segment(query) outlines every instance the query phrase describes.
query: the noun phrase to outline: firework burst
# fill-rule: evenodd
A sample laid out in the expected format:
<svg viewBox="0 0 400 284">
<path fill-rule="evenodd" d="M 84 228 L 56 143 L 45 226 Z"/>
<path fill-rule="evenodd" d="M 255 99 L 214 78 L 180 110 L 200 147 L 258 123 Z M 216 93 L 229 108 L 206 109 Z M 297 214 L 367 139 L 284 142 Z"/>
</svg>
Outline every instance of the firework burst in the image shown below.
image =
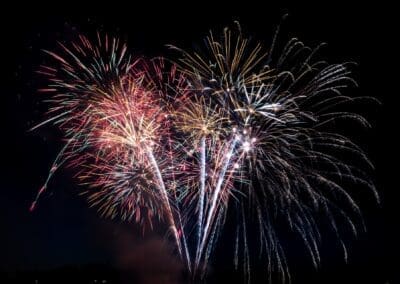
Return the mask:
<svg viewBox="0 0 400 284">
<path fill-rule="evenodd" d="M 260 43 L 254 43 L 244 36 L 239 26 L 236 30 L 225 29 L 220 36 L 208 35 L 204 49 L 194 52 L 178 49 L 181 59 L 168 61 L 158 58 L 152 60 L 134 59 L 127 53 L 127 47 L 116 39 L 98 36 L 95 44 L 82 36 L 70 47 L 60 44 L 62 55 L 46 51 L 57 63 L 53 66 L 42 66 L 40 72 L 49 78 L 49 85 L 41 91 L 49 94 L 49 118 L 34 128 L 53 123 L 63 131 L 66 143 L 55 160 L 46 181 L 32 205 L 32 211 L 39 197 L 45 190 L 56 169 L 65 164 L 76 169 L 79 182 L 85 186 L 89 202 L 105 216 L 131 220 L 151 227 L 153 218 L 167 222 L 179 253 L 194 277 L 204 277 L 211 254 L 225 222 L 228 210 L 233 210 L 238 217 L 233 258 L 236 266 L 241 262 L 246 273 L 250 275 L 250 253 L 248 221 L 257 224 L 260 251 L 265 253 L 269 271 L 278 270 L 282 276 L 282 281 L 291 280 L 286 260 L 276 229 L 277 218 L 284 219 L 290 230 L 299 234 L 310 254 L 314 265 L 318 266 L 320 259 L 318 246 L 321 238 L 317 216 L 324 212 L 346 253 L 337 223 L 340 216 L 356 235 L 361 217 L 359 207 L 342 185 L 348 181 L 365 185 L 377 196 L 374 186 L 367 173 L 353 165 L 338 154 L 347 152 L 371 167 L 369 160 L 360 148 L 343 135 L 332 131 L 329 125 L 341 119 L 350 119 L 368 127 L 367 121 L 360 115 L 340 110 L 342 104 L 359 99 L 343 95 L 340 90 L 354 83 L 347 64 L 329 64 L 314 59 L 319 47 L 312 50 L 296 39 L 290 40 L 278 57 L 273 57 L 273 47 L 266 51 Z M 348 205 L 342 207 L 338 200 Z"/>
<path fill-rule="evenodd" d="M 199 213 L 199 240 L 196 250 L 195 267 L 197 271 L 204 272 L 218 234 L 223 225 L 229 204 L 239 213 L 235 253 L 235 263 L 239 258 L 239 247 L 243 247 L 244 265 L 245 272 L 250 270 L 249 249 L 247 228 L 248 213 L 253 212 L 257 221 L 261 248 L 267 255 L 269 269 L 280 269 L 284 281 L 290 278 L 284 254 L 274 227 L 276 212 L 281 212 L 291 230 L 299 234 L 308 250 L 316 267 L 320 260 L 318 245 L 320 238 L 317 216 L 324 212 L 337 235 L 347 257 L 345 245 L 341 240 L 335 216 L 342 217 L 356 235 L 357 231 L 353 215 L 361 217 L 359 207 L 350 195 L 339 183 L 347 180 L 367 186 L 379 200 L 372 182 L 367 174 L 351 165 L 348 161 L 338 158 L 337 152 L 348 151 L 370 166 L 370 162 L 360 148 L 343 135 L 328 131 L 328 125 L 342 119 L 349 119 L 368 127 L 367 121 L 360 115 L 339 110 L 341 105 L 356 99 L 341 94 L 342 89 L 355 83 L 346 64 L 329 64 L 313 59 L 319 48 L 311 49 L 296 39 L 290 40 L 277 59 L 271 58 L 272 50 L 264 52 L 261 44 L 253 44 L 243 36 L 239 27 L 236 34 L 227 28 L 219 38 L 210 33 L 204 50 L 196 52 L 181 51 L 181 58 L 178 62 L 181 71 L 186 74 L 197 95 L 201 97 L 198 112 L 204 113 L 203 109 L 208 109 L 222 114 L 224 121 L 212 130 L 219 133 L 219 146 L 202 144 L 198 151 L 202 159 L 198 166 L 202 169 L 212 165 L 204 162 L 210 160 L 218 161 L 212 175 L 207 175 L 207 197 L 204 205 L 199 206 L 203 211 Z M 339 196 L 351 212 L 346 212 L 336 201 L 335 196 Z M 202 190 L 204 174 L 200 174 L 200 194 Z M 198 142 L 201 130 L 192 139 Z M 209 147 L 210 156 L 206 156 L 204 147 Z M 208 100 L 212 100 L 212 107 L 208 107 Z M 199 119 L 205 115 L 195 114 Z M 228 201 L 233 196 L 233 203 Z"/>
</svg>

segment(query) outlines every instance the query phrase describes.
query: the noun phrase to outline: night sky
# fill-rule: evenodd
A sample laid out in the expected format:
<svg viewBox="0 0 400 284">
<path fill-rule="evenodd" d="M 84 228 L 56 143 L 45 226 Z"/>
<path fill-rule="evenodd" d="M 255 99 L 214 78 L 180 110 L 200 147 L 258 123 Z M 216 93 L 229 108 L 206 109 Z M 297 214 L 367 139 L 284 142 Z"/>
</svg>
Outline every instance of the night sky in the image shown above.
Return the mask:
<svg viewBox="0 0 400 284">
<path fill-rule="evenodd" d="M 391 261 L 391 254 L 396 255 L 398 240 L 394 232 L 397 226 L 398 165 L 394 161 L 398 151 L 398 111 L 394 109 L 399 96 L 391 87 L 396 81 L 388 67 L 394 64 L 391 49 L 397 35 L 392 31 L 394 23 L 389 7 L 361 6 L 328 1 L 326 5 L 293 6 L 262 1 L 255 3 L 244 1 L 238 4 L 218 5 L 199 1 L 182 5 L 142 3 L 136 6 L 133 0 L 128 7 L 110 0 L 103 6 L 97 5 L 84 7 L 67 3 L 29 6 L 12 8 L 2 9 L 0 20 L 1 40 L 1 124 L 0 241 L 0 283 L 31 283 L 43 271 L 53 271 L 59 269 L 87 269 L 81 274 L 91 280 L 100 275 L 113 278 L 106 273 L 111 268 L 131 270 L 134 275 L 162 267 L 179 278 L 180 264 L 171 253 L 171 249 L 162 241 L 163 227 L 144 236 L 136 225 L 101 219 L 94 209 L 89 209 L 84 198 L 78 195 L 80 189 L 73 179 L 73 172 L 68 170 L 59 171 L 33 213 L 28 210 L 33 198 L 45 179 L 52 162 L 62 145 L 60 131 L 48 126 L 32 133 L 28 129 L 41 120 L 45 108 L 36 90 L 43 81 L 35 72 L 46 59 L 42 49 L 54 49 L 57 41 L 67 41 L 80 33 L 91 36 L 100 31 L 126 39 L 133 53 L 154 56 L 168 53 L 166 44 L 174 44 L 184 48 L 200 42 L 210 29 L 217 31 L 239 19 L 243 29 L 268 45 L 283 14 L 289 13 L 289 17 L 283 23 L 281 35 L 282 42 L 294 36 L 313 46 L 321 42 L 329 43 L 321 54 L 331 62 L 353 61 L 358 63 L 354 75 L 360 86 L 351 92 L 378 98 L 383 105 L 364 106 L 360 108 L 373 125 L 373 129 L 356 131 L 353 138 L 369 155 L 376 167 L 374 177 L 383 201 L 381 205 L 375 204 L 370 193 L 361 189 L 356 197 L 364 214 L 367 231 L 355 239 L 349 237 L 349 263 L 345 264 L 332 236 L 327 235 L 322 245 L 322 267 L 318 272 L 313 269 L 310 259 L 303 249 L 284 237 L 289 249 L 289 261 L 293 276 L 293 283 L 356 283 L 397 284 L 393 270 L 399 261 Z M 240 279 L 240 273 L 233 272 L 232 261 L 227 257 L 228 249 L 222 244 L 231 237 L 226 233 L 222 238 L 216 252 L 211 281 L 232 281 Z M 256 276 L 253 280 L 258 283 L 262 277 Z M 47 283 L 62 283 L 60 279 Z M 82 283 L 77 280 L 69 283 Z"/>
</svg>

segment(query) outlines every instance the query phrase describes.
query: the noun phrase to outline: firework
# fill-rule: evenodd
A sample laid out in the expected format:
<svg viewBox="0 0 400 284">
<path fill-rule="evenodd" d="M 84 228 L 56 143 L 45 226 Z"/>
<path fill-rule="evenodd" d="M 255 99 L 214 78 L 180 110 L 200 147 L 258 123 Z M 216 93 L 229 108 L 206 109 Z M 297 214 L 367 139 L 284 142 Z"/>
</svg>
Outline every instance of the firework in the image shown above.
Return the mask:
<svg viewBox="0 0 400 284">
<path fill-rule="evenodd" d="M 163 179 L 163 163 L 165 159 L 161 145 L 163 134 L 165 134 L 166 117 L 160 99 L 148 88 L 144 87 L 145 74 L 134 66 L 140 64 L 141 58 L 132 62 L 130 57 L 126 55 L 126 45 L 120 45 L 119 40 L 98 37 L 97 45 L 93 44 L 86 38 L 81 36 L 78 43 L 74 43 L 72 50 L 61 44 L 62 49 L 67 59 L 52 52 L 47 52 L 58 61 L 59 69 L 43 66 L 40 72 L 50 77 L 49 88 L 42 90 L 53 94 L 49 102 L 51 106 L 49 114 L 52 117 L 43 123 L 55 122 L 64 131 L 67 142 L 55 161 L 46 183 L 39 192 L 31 208 L 33 209 L 55 169 L 65 162 L 78 169 L 77 179 L 95 189 L 86 192 L 92 205 L 97 205 L 102 214 L 111 217 L 121 216 L 123 220 L 135 217 L 135 221 L 151 223 L 151 216 L 165 216 L 180 249 L 180 242 L 169 195 Z M 142 210 L 148 212 L 143 215 Z"/>
<path fill-rule="evenodd" d="M 198 164 L 200 170 L 198 234 L 199 238 L 195 256 L 194 270 L 204 274 L 214 244 L 225 219 L 228 205 L 232 204 L 239 217 L 234 260 L 238 260 L 239 246 L 243 247 L 244 271 L 250 271 L 246 224 L 249 212 L 254 212 L 257 219 L 261 249 L 266 252 L 270 269 L 280 269 L 284 281 L 290 278 L 283 250 L 274 227 L 276 212 L 281 212 L 290 229 L 301 236 L 316 267 L 320 259 L 318 245 L 320 235 L 316 217 L 321 211 L 325 213 L 337 235 L 347 257 L 346 247 L 340 238 L 335 216 L 341 216 L 356 235 L 356 222 L 350 215 L 360 216 L 359 207 L 348 192 L 340 185 L 341 180 L 348 180 L 368 186 L 379 200 L 372 181 L 366 173 L 338 157 L 337 153 L 343 151 L 351 153 L 370 166 L 370 162 L 360 148 L 343 135 L 329 131 L 327 126 L 340 119 L 349 119 L 358 122 L 363 126 L 369 125 L 361 115 L 340 110 L 340 106 L 350 101 L 369 98 L 352 98 L 341 94 L 342 89 L 356 83 L 350 76 L 348 64 L 329 64 L 313 59 L 320 46 L 312 50 L 296 39 L 289 41 L 278 58 L 272 58 L 273 49 L 263 51 L 261 44 L 253 43 L 243 36 L 239 27 L 236 33 L 226 28 L 221 36 L 209 35 L 204 50 L 189 52 L 173 47 L 182 53 L 177 63 L 180 71 L 186 74 L 196 96 L 196 112 L 189 111 L 183 115 L 188 125 L 183 125 L 182 129 L 189 129 L 191 139 L 196 144 L 200 139 L 200 147 L 194 147 L 201 158 Z M 335 202 L 335 195 L 341 196 L 351 213 Z M 219 113 L 215 116 L 223 119 L 215 120 L 209 113 Z M 217 143 L 205 143 L 208 139 Z M 204 172 L 210 173 L 206 178 Z M 207 197 L 203 199 L 204 191 Z"/>
<path fill-rule="evenodd" d="M 75 168 L 78 181 L 83 185 L 90 204 L 98 208 L 103 216 L 136 221 L 144 227 L 157 218 L 167 223 L 179 253 L 194 277 L 203 277 L 230 207 L 238 216 L 233 259 L 236 266 L 242 261 L 246 274 L 250 275 L 248 223 L 254 216 L 259 233 L 260 251 L 266 253 L 268 269 L 281 271 L 283 281 L 290 279 L 284 252 L 275 229 L 277 218 L 284 219 L 290 229 L 300 235 L 316 267 L 320 260 L 318 245 L 320 238 L 317 215 L 324 212 L 343 246 L 346 258 L 347 253 L 335 220 L 340 216 L 356 234 L 357 216 L 361 219 L 359 207 L 340 182 L 349 180 L 369 187 L 378 199 L 374 186 L 367 173 L 341 158 L 337 153 L 348 152 L 370 166 L 370 162 L 360 148 L 343 135 L 333 132 L 328 126 L 339 119 L 351 119 L 368 127 L 367 121 L 360 115 L 339 110 L 343 104 L 357 99 L 340 94 L 342 89 L 354 83 L 347 64 L 329 64 L 313 59 L 319 48 L 311 49 L 296 39 L 290 40 L 278 57 L 274 58 L 274 43 L 268 51 L 259 43 L 253 43 L 243 35 L 240 28 L 233 31 L 226 28 L 221 36 L 209 35 L 204 49 L 199 51 L 186 51 L 173 47 L 180 55 L 178 60 L 134 58 L 128 54 L 127 47 L 116 39 L 98 36 L 95 44 L 82 36 L 69 47 L 60 44 L 61 54 L 45 51 L 57 62 L 52 66 L 44 66 L 38 71 L 49 78 L 48 86 L 41 90 L 49 95 L 50 108 L 47 119 L 33 128 L 53 123 L 63 131 L 66 142 L 54 162 L 47 179 L 32 205 L 33 210 L 40 196 L 45 191 L 54 172 L 63 164 Z M 334 196 L 338 196 L 348 205 L 340 206 Z"/>
</svg>

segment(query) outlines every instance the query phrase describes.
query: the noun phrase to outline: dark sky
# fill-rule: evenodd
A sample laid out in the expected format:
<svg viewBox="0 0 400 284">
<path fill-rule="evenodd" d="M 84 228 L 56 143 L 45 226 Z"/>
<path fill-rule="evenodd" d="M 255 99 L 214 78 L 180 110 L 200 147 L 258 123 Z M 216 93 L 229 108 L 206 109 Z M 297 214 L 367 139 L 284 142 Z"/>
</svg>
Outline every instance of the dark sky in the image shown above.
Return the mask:
<svg viewBox="0 0 400 284">
<path fill-rule="evenodd" d="M 73 183 L 72 172 L 60 171 L 51 183 L 49 192 L 41 199 L 37 210 L 31 214 L 28 209 L 35 193 L 44 181 L 51 163 L 61 146 L 60 133 L 50 127 L 31 133 L 27 131 L 34 122 L 38 122 L 44 109 L 36 90 L 40 80 L 34 72 L 45 57 L 41 50 L 54 48 L 57 40 L 67 40 L 78 33 L 93 35 L 98 29 L 126 39 L 133 52 L 150 56 L 163 54 L 166 50 L 164 45 L 169 43 L 190 47 L 196 42 L 200 42 L 209 29 L 218 30 L 238 19 L 243 28 L 268 44 L 282 15 L 290 13 L 282 28 L 283 39 L 294 36 L 311 45 L 321 42 L 329 43 L 323 54 L 331 62 L 354 61 L 358 63 L 355 75 L 360 85 L 356 93 L 377 97 L 384 105 L 369 107 L 366 115 L 373 125 L 373 129 L 356 134 L 355 140 L 365 149 L 376 166 L 376 183 L 383 200 L 382 206 L 375 205 L 366 192 L 358 196 L 368 229 L 356 240 L 350 239 L 350 258 L 348 266 L 344 264 L 339 253 L 328 244 L 331 240 L 328 236 L 323 250 L 323 268 L 317 273 L 311 267 L 311 262 L 303 251 L 295 248 L 289 253 L 296 283 L 395 283 L 390 255 L 396 251 L 397 245 L 394 229 L 397 225 L 395 204 L 398 188 L 395 181 L 398 167 L 394 162 L 397 147 L 398 114 L 394 109 L 399 95 L 390 88 L 395 80 L 389 68 L 393 63 L 391 41 L 396 39 L 389 7 L 361 6 L 329 1 L 325 4 L 316 5 L 294 6 L 263 1 L 252 3 L 245 1 L 235 4 L 209 4 L 201 1 L 178 5 L 144 3 L 137 5 L 133 2 L 128 6 L 112 1 L 85 7 L 66 2 L 62 4 L 57 3 L 1 9 L 0 23 L 1 39 L 1 122 L 0 241 L 0 271 L 10 272 L 18 270 L 47 269 L 70 265 L 102 264 L 117 266 L 127 258 L 116 255 L 128 247 L 137 252 L 136 243 L 143 244 L 140 232 L 135 226 L 101 219 L 93 209 L 89 209 L 84 199 L 78 195 L 79 187 Z M 223 262 L 224 248 L 217 253 L 216 275 L 224 275 L 224 271 L 230 271 Z M 146 236 L 147 245 L 156 247 L 160 241 L 155 235 Z M 132 263 L 144 262 L 136 259 Z"/>
</svg>

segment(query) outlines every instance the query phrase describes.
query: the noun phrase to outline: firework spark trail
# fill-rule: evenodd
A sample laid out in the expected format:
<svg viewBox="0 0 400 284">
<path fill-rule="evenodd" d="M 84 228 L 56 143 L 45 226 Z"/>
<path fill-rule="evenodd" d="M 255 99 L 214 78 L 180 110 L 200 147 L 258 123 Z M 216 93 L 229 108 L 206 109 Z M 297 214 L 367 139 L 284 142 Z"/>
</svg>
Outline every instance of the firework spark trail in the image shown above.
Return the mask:
<svg viewBox="0 0 400 284">
<path fill-rule="evenodd" d="M 206 178 L 206 138 L 202 136 L 201 140 L 200 151 L 201 162 L 200 169 L 200 183 L 199 202 L 199 206 L 198 210 L 199 214 L 198 219 L 198 246 L 200 246 L 201 238 L 201 237 L 203 233 L 203 225 L 204 203 L 205 196 Z M 200 253 L 199 252 L 198 250 L 196 254 Z M 196 256 L 197 258 L 200 256 Z"/>
<path fill-rule="evenodd" d="M 202 248 L 197 247 L 200 261 L 203 256 L 205 260 L 201 269 L 198 262 L 196 265 L 195 270 L 199 272 L 201 277 L 204 277 L 206 272 L 207 260 L 211 254 L 212 248 L 218 238 L 218 231 L 223 227 L 223 219 L 227 205 L 227 201 L 231 192 L 231 188 L 234 177 L 237 174 L 239 166 L 248 150 L 247 148 L 236 154 L 234 150 L 238 146 L 234 146 L 231 154 L 226 155 L 231 160 L 228 164 L 227 162 L 228 168 L 222 167 L 222 171 L 220 171 L 215 190 L 219 188 L 219 195 L 218 202 L 221 206 L 215 207 L 214 213 L 209 212 L 211 217 L 209 224 L 211 224 L 208 231 L 211 236 L 207 243 L 207 239 L 208 235 L 204 235 L 205 239 L 205 243 Z M 245 254 L 247 258 L 249 254 L 248 250 L 248 246 L 246 238 L 246 226 L 245 224 L 243 203 L 241 212 L 243 221 L 242 222 L 243 226 L 244 246 Z M 236 157 L 233 169 L 229 170 L 229 163 Z M 240 136 L 236 134 L 234 141 L 241 141 Z M 249 268 L 249 260 L 245 261 L 245 262 Z M 226 172 L 222 178 L 223 172 Z M 222 184 L 218 183 L 222 181 Z M 248 277 L 250 277 L 249 273 Z"/>
<path fill-rule="evenodd" d="M 181 246 L 180 239 L 173 215 L 172 209 L 171 208 L 168 194 L 166 190 L 164 182 L 156 160 L 151 149 L 147 148 L 147 153 L 158 179 L 159 187 L 162 198 L 163 201 L 166 208 L 167 217 L 168 221 L 170 224 L 170 229 L 172 230 L 174 237 L 176 241 L 177 247 L 180 255 L 182 255 L 182 250 Z"/>
<path fill-rule="evenodd" d="M 43 185 L 37 193 L 35 198 L 30 207 L 30 211 L 34 210 L 40 197 L 46 190 L 50 181 L 57 170 L 71 158 L 67 152 L 71 146 L 73 146 L 79 136 L 82 135 L 82 131 L 76 131 L 76 133 L 68 140 L 64 146 L 59 152 L 53 162 L 51 168 L 47 177 Z M 69 113 L 67 112 L 56 116 L 36 125 L 29 130 L 32 131 L 36 129 L 41 126 L 54 121 L 59 118 Z M 83 121 L 79 129 L 84 129 L 88 124 L 88 122 Z M 82 112 L 86 114 L 90 107 L 89 107 Z"/>
<path fill-rule="evenodd" d="M 186 267 L 188 269 L 189 273 L 192 273 L 192 266 L 191 262 L 192 262 L 188 244 L 187 239 L 187 237 L 185 231 L 185 226 L 183 222 L 179 212 L 178 213 L 178 218 L 180 227 L 181 241 L 184 248 L 185 255 Z"/>
<path fill-rule="evenodd" d="M 228 150 L 224 158 L 224 161 L 222 165 L 222 168 L 218 176 L 217 183 L 214 190 L 211 198 L 211 202 L 206 219 L 204 227 L 204 231 L 202 237 L 201 242 L 198 249 L 199 253 L 197 255 L 196 260 L 196 264 L 198 267 L 200 260 L 201 256 L 204 248 L 211 224 L 212 220 L 215 216 L 215 211 L 222 186 L 223 182 L 224 182 L 226 173 L 230 165 L 231 160 L 236 146 L 239 140 L 239 139 L 236 135 L 229 144 Z"/>
</svg>

